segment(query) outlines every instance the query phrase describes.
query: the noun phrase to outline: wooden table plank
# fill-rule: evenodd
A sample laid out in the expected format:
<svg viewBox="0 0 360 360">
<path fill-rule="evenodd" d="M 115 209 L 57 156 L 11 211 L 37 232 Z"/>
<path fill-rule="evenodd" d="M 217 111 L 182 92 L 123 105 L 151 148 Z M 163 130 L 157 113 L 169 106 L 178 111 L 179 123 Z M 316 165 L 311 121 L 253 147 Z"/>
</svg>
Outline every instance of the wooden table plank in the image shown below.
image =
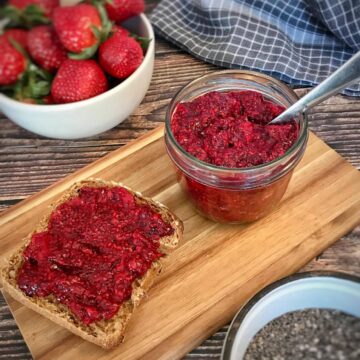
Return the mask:
<svg viewBox="0 0 360 360">
<path fill-rule="evenodd" d="M 69 174 L 101 157 L 134 139 L 163 122 L 166 106 L 177 90 L 189 81 L 218 68 L 191 57 L 162 39 L 157 39 L 155 70 L 150 88 L 143 102 L 129 119 L 115 128 L 101 135 L 76 141 L 68 141 L 47 139 L 28 132 L 20 128 L 0 115 L 0 211 L 37 192 Z M 310 128 L 360 170 L 360 100 L 336 95 L 314 109 L 309 117 Z M 360 226 L 350 234 L 344 237 L 315 260 L 306 266 L 303 270 L 338 270 L 360 275 Z M 185 359 L 207 359 L 219 357 L 226 328 L 224 328 L 188 355 Z M 15 358 L 29 359 L 23 349 L 18 352 L 12 352 Z M 159 0 L 151 0 L 146 2 L 148 12 L 157 4 Z M 7 318 L 7 325 L 11 331 L 16 331 L 16 324 Z M 6 308 L 0 298 L 0 313 Z M 11 358 L 0 353 L 0 359 Z M 0 342 L 0 350 L 7 349 Z M 0 341 L 4 338 L 0 328 Z M 307 90 L 297 90 L 300 94 Z"/>
<path fill-rule="evenodd" d="M 21 334 L 14 321 L 9 308 L 1 294 L 0 295 L 0 360 L 20 359 L 25 360 L 31 359 L 31 355 L 29 352 L 29 350 L 24 341 Z"/>
</svg>

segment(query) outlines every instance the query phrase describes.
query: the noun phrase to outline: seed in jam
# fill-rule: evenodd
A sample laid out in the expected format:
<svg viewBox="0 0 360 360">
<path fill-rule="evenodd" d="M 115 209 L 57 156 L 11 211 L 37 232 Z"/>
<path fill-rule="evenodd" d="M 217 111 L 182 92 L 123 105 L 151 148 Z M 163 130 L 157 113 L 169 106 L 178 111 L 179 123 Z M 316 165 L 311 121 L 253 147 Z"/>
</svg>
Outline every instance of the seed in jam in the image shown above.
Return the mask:
<svg viewBox="0 0 360 360">
<path fill-rule="evenodd" d="M 76 196 L 58 206 L 51 214 L 46 231 L 33 234 L 30 242 L 24 252 L 24 261 L 19 271 L 17 280 L 19 287 L 26 295 L 42 297 L 52 296 L 61 303 L 67 306 L 72 313 L 86 325 L 104 319 L 111 319 L 117 312 L 122 303 L 131 297 L 133 283 L 135 279 L 142 277 L 155 261 L 163 255 L 160 251 L 160 238 L 170 235 L 175 231 L 166 221 L 148 205 L 138 203 L 129 191 L 121 187 L 82 187 Z"/>
<path fill-rule="evenodd" d="M 245 168 L 259 165 L 270 162 L 282 156 L 294 144 L 298 137 L 298 127 L 295 121 L 289 123 L 273 125 L 268 124 L 271 120 L 284 111 L 284 107 L 265 99 L 260 93 L 253 91 L 241 91 L 221 92 L 215 91 L 204 94 L 189 102 L 182 102 L 177 105 L 171 120 L 171 128 L 175 138 L 183 149 L 200 160 L 218 166 L 233 168 Z"/>
</svg>

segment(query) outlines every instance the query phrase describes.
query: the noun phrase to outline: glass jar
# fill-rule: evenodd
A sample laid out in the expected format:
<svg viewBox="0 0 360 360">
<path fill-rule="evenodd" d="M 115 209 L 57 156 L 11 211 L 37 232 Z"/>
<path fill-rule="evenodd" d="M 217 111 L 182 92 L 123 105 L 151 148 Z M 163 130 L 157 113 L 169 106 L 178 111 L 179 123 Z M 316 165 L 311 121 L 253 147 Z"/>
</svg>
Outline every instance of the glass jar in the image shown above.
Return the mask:
<svg viewBox="0 0 360 360">
<path fill-rule="evenodd" d="M 295 92 L 286 85 L 275 79 L 257 72 L 237 70 L 230 70 L 212 73 L 193 81 L 178 92 L 169 105 L 166 115 L 165 141 L 167 151 L 176 168 L 178 181 L 189 198 L 201 214 L 217 222 L 230 223 L 242 223 L 251 222 L 263 217 L 273 210 L 279 203 L 287 188 L 294 169 L 301 159 L 304 153 L 308 139 L 307 120 L 305 116 L 301 115 L 294 119 L 299 127 L 298 139 L 284 155 L 268 163 L 246 168 L 228 168 L 214 165 L 201 161 L 185 151 L 175 139 L 171 127 L 172 116 L 179 102 L 189 102 L 206 93 L 214 91 L 235 91 L 250 90 L 259 92 L 268 100 L 286 107 L 296 102 L 298 98 Z"/>
</svg>

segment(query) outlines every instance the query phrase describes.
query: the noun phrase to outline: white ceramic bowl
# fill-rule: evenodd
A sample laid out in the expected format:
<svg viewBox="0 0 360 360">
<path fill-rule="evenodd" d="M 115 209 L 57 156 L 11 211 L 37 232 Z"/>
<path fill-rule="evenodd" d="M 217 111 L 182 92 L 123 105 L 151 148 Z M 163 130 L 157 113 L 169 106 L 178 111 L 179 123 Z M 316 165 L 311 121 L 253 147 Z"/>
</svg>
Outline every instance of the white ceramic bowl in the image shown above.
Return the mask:
<svg viewBox="0 0 360 360">
<path fill-rule="evenodd" d="M 149 87 L 153 71 L 154 64 L 155 42 L 152 26 L 146 16 L 142 14 L 126 21 L 123 25 L 131 31 L 141 36 L 152 39 L 142 63 L 138 69 L 128 78 L 115 87 L 104 93 L 89 99 L 68 104 L 46 105 L 37 105 L 22 103 L 0 94 L 0 109 L 7 117 L 20 126 L 34 133 L 52 138 L 67 139 L 76 139 L 96 135 L 114 127 L 126 119 L 142 101 Z"/>
<path fill-rule="evenodd" d="M 340 273 L 330 272 L 309 272 L 291 276 L 274 283 L 265 288 L 252 298 L 239 312 L 235 317 L 229 328 L 224 345 L 221 360 L 241 360 L 245 354 L 249 343 L 259 330 L 272 320 L 284 314 L 289 312 L 311 308 L 332 309 L 344 312 L 360 318 L 360 278 L 353 276 Z"/>
</svg>

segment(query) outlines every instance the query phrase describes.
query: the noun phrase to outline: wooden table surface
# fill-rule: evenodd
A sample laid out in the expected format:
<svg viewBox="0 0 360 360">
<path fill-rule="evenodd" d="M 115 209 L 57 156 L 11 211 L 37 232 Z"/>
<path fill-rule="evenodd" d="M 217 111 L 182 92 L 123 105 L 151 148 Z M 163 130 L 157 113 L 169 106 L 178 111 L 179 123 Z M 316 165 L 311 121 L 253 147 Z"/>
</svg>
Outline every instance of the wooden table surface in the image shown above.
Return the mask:
<svg viewBox="0 0 360 360">
<path fill-rule="evenodd" d="M 198 60 L 187 54 L 163 40 L 156 38 L 156 51 L 155 70 L 150 88 L 143 102 L 129 119 L 110 131 L 95 137 L 73 141 L 53 140 L 38 136 L 20 128 L 0 114 L 0 213 L 25 198 L 43 189 L 58 180 L 90 163 L 163 123 L 166 107 L 173 95 L 188 82 L 218 68 Z M 356 167 L 360 169 L 360 99 L 341 96 L 335 96 L 315 108 L 309 116 L 310 128 L 320 137 Z M 360 275 L 360 226 L 351 233 L 341 239 L 337 243 L 307 265 L 302 271 L 317 270 L 334 270 Z M 0 294 L 0 359 L 32 359 L 5 302 Z M 226 326 L 187 355 L 185 359 L 218 359 L 226 332 Z M 150 0 L 146 2 L 148 13 L 160 1 Z M 306 89 L 298 89 L 298 93 L 303 94 Z"/>
</svg>

